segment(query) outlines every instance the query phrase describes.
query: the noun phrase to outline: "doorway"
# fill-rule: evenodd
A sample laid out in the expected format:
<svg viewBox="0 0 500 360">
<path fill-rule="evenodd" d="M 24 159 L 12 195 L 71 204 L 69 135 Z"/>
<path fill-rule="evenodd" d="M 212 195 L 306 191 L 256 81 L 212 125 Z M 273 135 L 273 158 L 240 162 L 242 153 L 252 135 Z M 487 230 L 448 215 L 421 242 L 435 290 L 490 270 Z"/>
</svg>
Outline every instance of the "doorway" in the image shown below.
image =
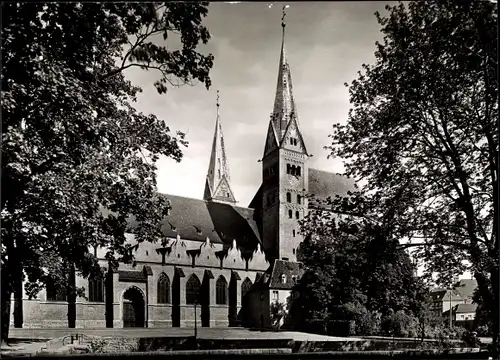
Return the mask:
<svg viewBox="0 0 500 360">
<path fill-rule="evenodd" d="M 145 303 L 144 298 L 141 291 L 135 287 L 131 287 L 124 293 L 123 298 L 123 328 L 134 327 L 144 327 L 145 321 Z"/>
</svg>

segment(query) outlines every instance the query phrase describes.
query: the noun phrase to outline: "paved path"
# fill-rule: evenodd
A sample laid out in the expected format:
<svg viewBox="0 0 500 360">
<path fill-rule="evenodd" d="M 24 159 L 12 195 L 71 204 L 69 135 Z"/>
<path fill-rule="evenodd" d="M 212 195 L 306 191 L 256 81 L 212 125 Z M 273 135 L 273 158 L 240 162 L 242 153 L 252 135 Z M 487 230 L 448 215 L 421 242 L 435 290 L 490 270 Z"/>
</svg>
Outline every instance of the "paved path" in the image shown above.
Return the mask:
<svg viewBox="0 0 500 360">
<path fill-rule="evenodd" d="M 38 329 L 12 328 L 8 331 L 10 339 L 52 339 L 61 337 L 72 334 L 82 334 L 107 337 L 124 337 L 128 338 L 147 337 L 185 337 L 194 335 L 194 328 L 135 328 L 117 329 L 105 328 L 91 329 L 87 328 L 73 329 Z M 307 333 L 287 331 L 280 332 L 264 331 L 258 331 L 241 328 L 198 328 L 198 338 L 203 339 L 291 339 L 298 341 L 331 341 L 335 342 L 344 341 L 363 341 L 359 338 L 327 336 Z"/>
</svg>

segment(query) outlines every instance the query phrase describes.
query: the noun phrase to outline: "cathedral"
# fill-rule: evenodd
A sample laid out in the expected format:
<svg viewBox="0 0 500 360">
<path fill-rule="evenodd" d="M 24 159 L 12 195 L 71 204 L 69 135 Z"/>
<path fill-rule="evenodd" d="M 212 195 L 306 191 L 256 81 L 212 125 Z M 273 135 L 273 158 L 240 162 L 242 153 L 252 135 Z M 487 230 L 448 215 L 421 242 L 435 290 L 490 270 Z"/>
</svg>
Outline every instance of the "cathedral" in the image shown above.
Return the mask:
<svg viewBox="0 0 500 360">
<path fill-rule="evenodd" d="M 35 299 L 28 299 L 26 295 L 17 293 L 12 302 L 12 326 L 28 328 L 171 327 L 192 327 L 196 324 L 207 327 L 243 326 L 264 328 L 270 326 L 270 305 L 274 302 L 285 303 L 293 286 L 304 272 L 300 259 L 300 245 L 303 240 L 298 222 L 306 215 L 308 210 L 320 205 L 312 199 L 323 199 L 329 196 L 344 195 L 352 188 L 354 182 L 342 176 L 308 167 L 308 160 L 312 156 L 308 151 L 301 132 L 292 86 L 292 78 L 285 47 L 285 22 L 281 25 L 283 33 L 274 106 L 265 139 L 262 161 L 262 182 L 248 208 L 237 206 L 231 183 L 229 163 L 226 153 L 218 102 L 213 141 L 202 200 L 165 194 L 173 206 L 161 227 L 169 242 L 163 246 L 151 243 L 142 243 L 136 250 L 133 263 L 109 269 L 104 257 L 105 249 L 96 249 L 95 253 L 106 272 L 105 279 L 97 278 L 86 279 L 75 276 L 75 285 L 84 288 L 86 296 L 70 301 L 65 293 L 48 285 Z M 133 223 L 127 236 L 128 241 L 133 242 Z"/>
</svg>

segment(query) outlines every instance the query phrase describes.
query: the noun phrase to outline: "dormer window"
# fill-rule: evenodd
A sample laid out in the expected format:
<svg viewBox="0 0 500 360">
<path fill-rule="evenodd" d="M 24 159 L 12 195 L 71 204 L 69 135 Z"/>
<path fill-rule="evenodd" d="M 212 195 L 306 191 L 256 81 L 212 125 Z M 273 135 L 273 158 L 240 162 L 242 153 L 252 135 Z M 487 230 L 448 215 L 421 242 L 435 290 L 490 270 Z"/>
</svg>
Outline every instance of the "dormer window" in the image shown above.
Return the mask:
<svg viewBox="0 0 500 360">
<path fill-rule="evenodd" d="M 297 276 L 293 275 L 292 277 L 292 281 L 295 285 L 297 281 Z"/>
<path fill-rule="evenodd" d="M 284 283 L 282 284 L 286 283 L 286 276 L 287 275 L 283 274 L 281 276 L 281 283 Z"/>
<path fill-rule="evenodd" d="M 298 142 L 296 138 L 290 138 L 290 144 L 294 146 L 297 146 Z"/>
</svg>

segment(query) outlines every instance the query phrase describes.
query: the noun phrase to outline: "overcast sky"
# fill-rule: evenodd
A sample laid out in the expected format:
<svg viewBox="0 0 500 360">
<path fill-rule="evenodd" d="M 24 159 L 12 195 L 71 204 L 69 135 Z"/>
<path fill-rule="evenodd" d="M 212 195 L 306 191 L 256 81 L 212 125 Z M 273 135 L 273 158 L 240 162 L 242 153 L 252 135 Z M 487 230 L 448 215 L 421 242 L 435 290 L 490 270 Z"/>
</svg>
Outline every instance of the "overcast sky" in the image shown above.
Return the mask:
<svg viewBox="0 0 500 360">
<path fill-rule="evenodd" d="M 220 90 L 220 112 L 231 174 L 231 184 L 239 206 L 247 207 L 261 183 L 261 163 L 256 162 L 262 157 L 269 118 L 274 102 L 281 43 L 281 19 L 283 3 L 273 3 L 272 7 L 263 2 L 230 4 L 218 2 L 210 4 L 208 15 L 204 22 L 211 34 L 211 40 L 201 51 L 215 55 L 214 65 L 211 72 L 212 86 L 208 92 L 202 84 L 174 89 L 160 96 L 152 85 L 158 74 L 133 68 L 128 69 L 125 76 L 144 89 L 136 106 L 141 111 L 154 114 L 165 120 L 171 129 L 188 132 L 189 147 L 184 149 L 184 159 L 179 163 L 166 158 L 159 161 L 158 186 L 160 192 L 202 199 L 216 116 L 216 91 Z M 309 161 L 310 167 L 335 172 L 342 172 L 341 160 L 327 159 L 328 152 L 322 148 L 330 143 L 328 137 L 334 123 L 345 123 L 349 107 L 348 90 L 343 84 L 354 80 L 363 63 L 374 63 L 375 42 L 383 37 L 373 12 L 385 13 L 385 2 L 354 2 L 292 2 L 287 10 L 286 43 L 300 125 L 309 152 L 314 155 Z"/>
</svg>

